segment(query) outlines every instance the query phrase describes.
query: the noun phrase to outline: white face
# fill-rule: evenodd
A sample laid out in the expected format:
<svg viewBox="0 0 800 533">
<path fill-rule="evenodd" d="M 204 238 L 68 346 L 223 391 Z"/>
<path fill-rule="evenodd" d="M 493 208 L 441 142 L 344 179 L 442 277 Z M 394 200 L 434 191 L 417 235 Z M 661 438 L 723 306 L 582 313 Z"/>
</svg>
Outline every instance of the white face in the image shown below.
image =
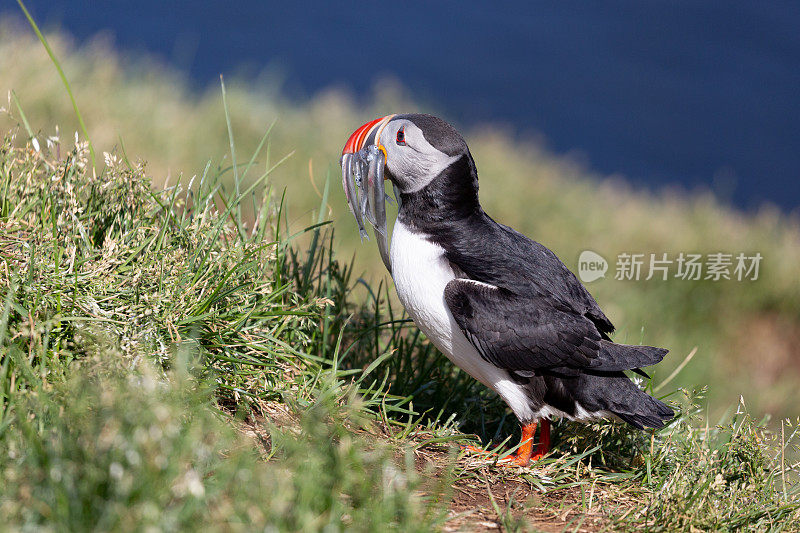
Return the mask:
<svg viewBox="0 0 800 533">
<path fill-rule="evenodd" d="M 408 119 L 394 119 L 389 121 L 380 133 L 379 143 L 386 149 L 386 167 L 392 180 L 403 193 L 410 193 L 418 191 L 424 187 L 456 160 L 459 156 L 449 156 L 431 145 L 425 138 L 420 128 Z"/>
</svg>

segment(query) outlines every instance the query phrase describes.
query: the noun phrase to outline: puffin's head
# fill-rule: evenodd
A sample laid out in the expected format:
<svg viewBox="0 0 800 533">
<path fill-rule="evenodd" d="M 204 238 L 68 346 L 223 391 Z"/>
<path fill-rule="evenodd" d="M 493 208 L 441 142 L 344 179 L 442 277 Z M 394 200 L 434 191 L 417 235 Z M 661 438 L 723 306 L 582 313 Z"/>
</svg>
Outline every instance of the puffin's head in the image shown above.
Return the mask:
<svg viewBox="0 0 800 533">
<path fill-rule="evenodd" d="M 345 145 L 343 154 L 353 154 L 371 145 L 377 146 L 385 154 L 385 178 L 390 180 L 403 193 L 412 193 L 421 190 L 455 162 L 464 157 L 471 162 L 468 148 L 460 134 L 449 124 L 440 118 L 426 114 L 397 114 L 386 116 L 366 123 L 352 134 Z"/>
</svg>

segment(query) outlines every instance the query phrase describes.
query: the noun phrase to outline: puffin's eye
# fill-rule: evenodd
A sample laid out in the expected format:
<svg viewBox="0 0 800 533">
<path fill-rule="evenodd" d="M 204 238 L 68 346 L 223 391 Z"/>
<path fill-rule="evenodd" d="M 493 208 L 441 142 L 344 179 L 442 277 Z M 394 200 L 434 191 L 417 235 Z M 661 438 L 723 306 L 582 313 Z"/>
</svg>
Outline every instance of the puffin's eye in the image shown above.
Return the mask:
<svg viewBox="0 0 800 533">
<path fill-rule="evenodd" d="M 396 141 L 398 145 L 406 145 L 405 138 L 404 127 L 402 127 L 397 131 Z"/>
</svg>

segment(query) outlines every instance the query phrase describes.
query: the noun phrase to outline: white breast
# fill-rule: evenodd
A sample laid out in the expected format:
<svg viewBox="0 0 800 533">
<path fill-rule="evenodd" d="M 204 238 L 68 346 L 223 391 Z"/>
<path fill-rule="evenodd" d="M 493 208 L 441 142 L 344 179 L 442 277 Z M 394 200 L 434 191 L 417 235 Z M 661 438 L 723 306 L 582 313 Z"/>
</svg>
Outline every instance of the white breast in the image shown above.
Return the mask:
<svg viewBox="0 0 800 533">
<path fill-rule="evenodd" d="M 444 298 L 445 285 L 457 276 L 444 254 L 444 249 L 428 240 L 424 236 L 411 231 L 398 220 L 394 226 L 391 244 L 392 273 L 398 295 L 408 314 L 439 350 L 443 353 L 456 365 L 484 384 L 499 393 L 520 419 L 531 419 L 533 415 L 527 396 L 522 388 L 512 380 L 506 371 L 495 366 L 483 359 L 459 328 L 448 308 Z"/>
</svg>

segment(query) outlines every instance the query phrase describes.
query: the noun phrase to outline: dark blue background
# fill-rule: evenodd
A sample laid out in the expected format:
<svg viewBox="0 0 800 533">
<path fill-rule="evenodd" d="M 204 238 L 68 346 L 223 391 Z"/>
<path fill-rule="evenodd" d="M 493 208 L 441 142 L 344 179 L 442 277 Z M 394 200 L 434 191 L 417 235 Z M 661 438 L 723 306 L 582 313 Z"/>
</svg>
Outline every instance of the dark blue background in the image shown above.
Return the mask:
<svg viewBox="0 0 800 533">
<path fill-rule="evenodd" d="M 268 65 L 280 65 L 286 76 L 285 92 L 302 97 L 330 85 L 344 86 L 363 96 L 377 79 L 388 74 L 398 78 L 416 100 L 428 102 L 462 126 L 484 121 L 509 123 L 519 134 L 541 134 L 554 152 L 580 154 L 594 171 L 624 174 L 634 183 L 656 187 L 670 183 L 706 187 L 743 208 L 753 208 L 767 200 L 793 211 L 800 201 L 800 1 L 767 2 L 729 0 L 722 2 L 648 1 L 513 3 L 471 0 L 451 1 L 352 2 L 160 1 L 27 0 L 30 10 L 45 27 L 61 27 L 82 40 L 104 29 L 112 30 L 119 49 L 154 53 L 184 69 L 197 84 L 216 83 L 219 73 L 257 72 Z"/>
</svg>

